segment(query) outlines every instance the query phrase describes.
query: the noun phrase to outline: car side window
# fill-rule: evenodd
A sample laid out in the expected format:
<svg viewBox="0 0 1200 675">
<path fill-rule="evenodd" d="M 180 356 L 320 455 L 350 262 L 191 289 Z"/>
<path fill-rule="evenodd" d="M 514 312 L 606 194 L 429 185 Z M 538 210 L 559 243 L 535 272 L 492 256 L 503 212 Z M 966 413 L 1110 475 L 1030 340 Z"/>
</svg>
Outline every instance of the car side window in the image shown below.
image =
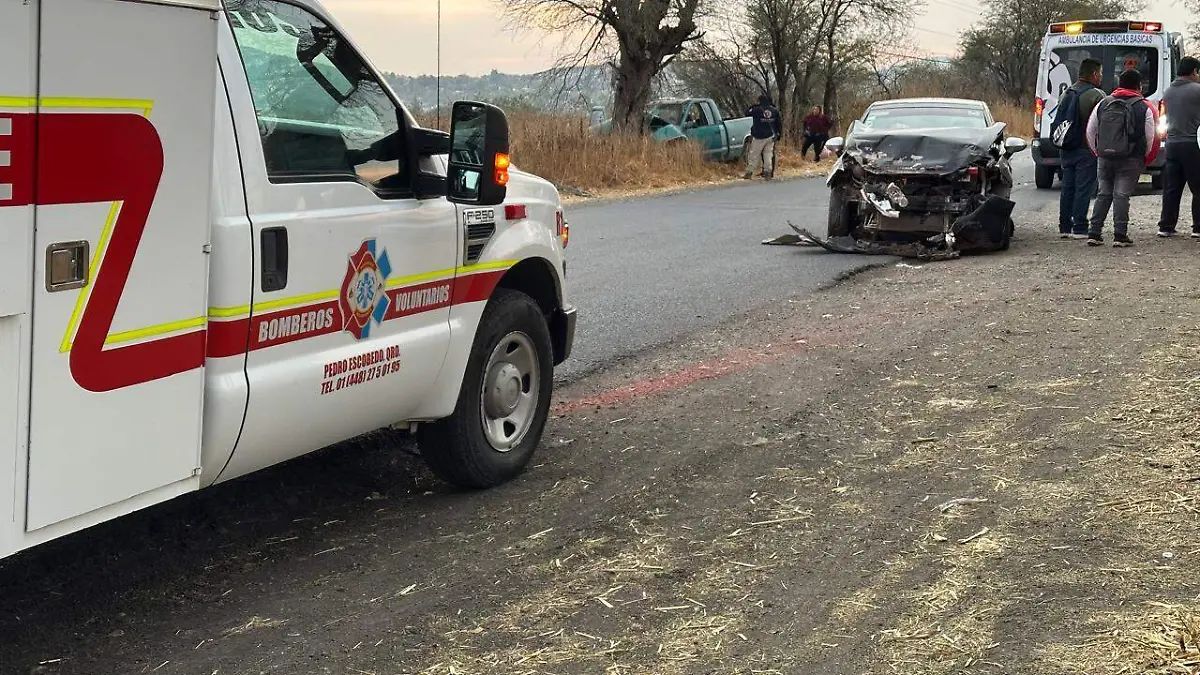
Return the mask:
<svg viewBox="0 0 1200 675">
<path fill-rule="evenodd" d="M 365 183 L 383 198 L 407 196 L 411 193 L 404 160 L 404 138 L 399 111 L 381 84 L 350 45 L 326 23 L 305 9 L 277 0 L 226 0 L 227 15 L 243 62 L 254 103 L 268 176 L 273 182 L 350 181 Z"/>
</svg>

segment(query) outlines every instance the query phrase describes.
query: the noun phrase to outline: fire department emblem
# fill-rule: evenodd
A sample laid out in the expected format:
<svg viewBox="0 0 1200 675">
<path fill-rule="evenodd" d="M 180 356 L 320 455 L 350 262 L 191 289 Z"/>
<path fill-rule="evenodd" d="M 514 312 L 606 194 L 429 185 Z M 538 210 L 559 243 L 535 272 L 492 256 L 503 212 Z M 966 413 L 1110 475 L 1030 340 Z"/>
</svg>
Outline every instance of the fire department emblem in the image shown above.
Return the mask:
<svg viewBox="0 0 1200 675">
<path fill-rule="evenodd" d="M 360 340 L 369 337 L 372 324 L 381 324 L 390 306 L 390 300 L 386 293 L 386 281 L 392 271 L 386 250 L 377 254 L 375 238 L 364 241 L 360 247 L 349 259 L 347 271 L 341 287 L 339 302 L 343 324 L 342 329 Z"/>
</svg>

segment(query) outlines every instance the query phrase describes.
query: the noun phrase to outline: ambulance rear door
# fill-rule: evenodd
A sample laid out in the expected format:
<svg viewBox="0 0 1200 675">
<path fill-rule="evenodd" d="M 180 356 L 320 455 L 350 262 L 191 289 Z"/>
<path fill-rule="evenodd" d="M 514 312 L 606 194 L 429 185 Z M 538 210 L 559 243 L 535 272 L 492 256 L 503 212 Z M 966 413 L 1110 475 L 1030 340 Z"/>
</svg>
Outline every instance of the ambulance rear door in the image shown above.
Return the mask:
<svg viewBox="0 0 1200 675">
<path fill-rule="evenodd" d="M 170 498 L 198 486 L 207 308 L 207 281 L 218 0 L 57 0 L 42 4 L 40 22 L 40 77 L 38 97 L 22 114 L 37 113 L 36 139 L 38 151 L 34 241 L 32 375 L 26 528 L 44 539 Z"/>
</svg>

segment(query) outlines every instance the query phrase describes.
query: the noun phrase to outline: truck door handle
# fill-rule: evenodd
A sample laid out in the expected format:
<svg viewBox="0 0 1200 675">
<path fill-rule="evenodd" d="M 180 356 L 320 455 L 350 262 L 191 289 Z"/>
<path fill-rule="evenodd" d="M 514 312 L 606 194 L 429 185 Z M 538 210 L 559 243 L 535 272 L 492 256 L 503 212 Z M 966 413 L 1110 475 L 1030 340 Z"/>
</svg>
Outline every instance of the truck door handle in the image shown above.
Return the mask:
<svg viewBox="0 0 1200 675">
<path fill-rule="evenodd" d="M 272 227 L 263 229 L 260 236 L 262 261 L 261 270 L 262 277 L 261 282 L 263 292 L 277 291 L 286 287 L 288 272 L 288 239 L 286 227 Z"/>
<path fill-rule="evenodd" d="M 81 288 L 87 285 L 89 280 L 89 241 L 73 241 L 49 244 L 46 253 L 46 291 L 57 292 Z"/>
</svg>

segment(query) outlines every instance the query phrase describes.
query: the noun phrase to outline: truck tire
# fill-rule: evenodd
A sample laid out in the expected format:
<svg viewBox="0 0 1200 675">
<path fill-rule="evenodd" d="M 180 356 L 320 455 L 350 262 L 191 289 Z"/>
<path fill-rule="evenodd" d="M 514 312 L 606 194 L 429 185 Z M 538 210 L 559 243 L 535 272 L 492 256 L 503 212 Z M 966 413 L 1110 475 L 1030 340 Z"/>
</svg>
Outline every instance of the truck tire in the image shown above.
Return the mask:
<svg viewBox="0 0 1200 675">
<path fill-rule="evenodd" d="M 537 303 L 525 293 L 498 287 L 486 306 L 472 347 L 455 411 L 451 417 L 419 427 L 418 444 L 427 464 L 438 477 L 460 488 L 483 489 L 503 483 L 524 471 L 541 439 L 549 413 L 553 381 L 553 350 L 546 319 Z"/>
<path fill-rule="evenodd" d="M 1049 166 L 1039 165 L 1035 167 L 1035 185 L 1037 189 L 1049 189 L 1052 187 L 1056 172 L 1054 167 Z"/>
<path fill-rule="evenodd" d="M 831 187 L 828 210 L 827 238 L 846 236 L 851 236 L 854 224 L 854 205 L 847 200 L 845 187 L 841 186 Z"/>
<path fill-rule="evenodd" d="M 746 138 L 743 143 L 742 154 L 742 161 L 746 163 L 747 168 L 749 166 L 751 142 L 750 138 Z"/>
</svg>

